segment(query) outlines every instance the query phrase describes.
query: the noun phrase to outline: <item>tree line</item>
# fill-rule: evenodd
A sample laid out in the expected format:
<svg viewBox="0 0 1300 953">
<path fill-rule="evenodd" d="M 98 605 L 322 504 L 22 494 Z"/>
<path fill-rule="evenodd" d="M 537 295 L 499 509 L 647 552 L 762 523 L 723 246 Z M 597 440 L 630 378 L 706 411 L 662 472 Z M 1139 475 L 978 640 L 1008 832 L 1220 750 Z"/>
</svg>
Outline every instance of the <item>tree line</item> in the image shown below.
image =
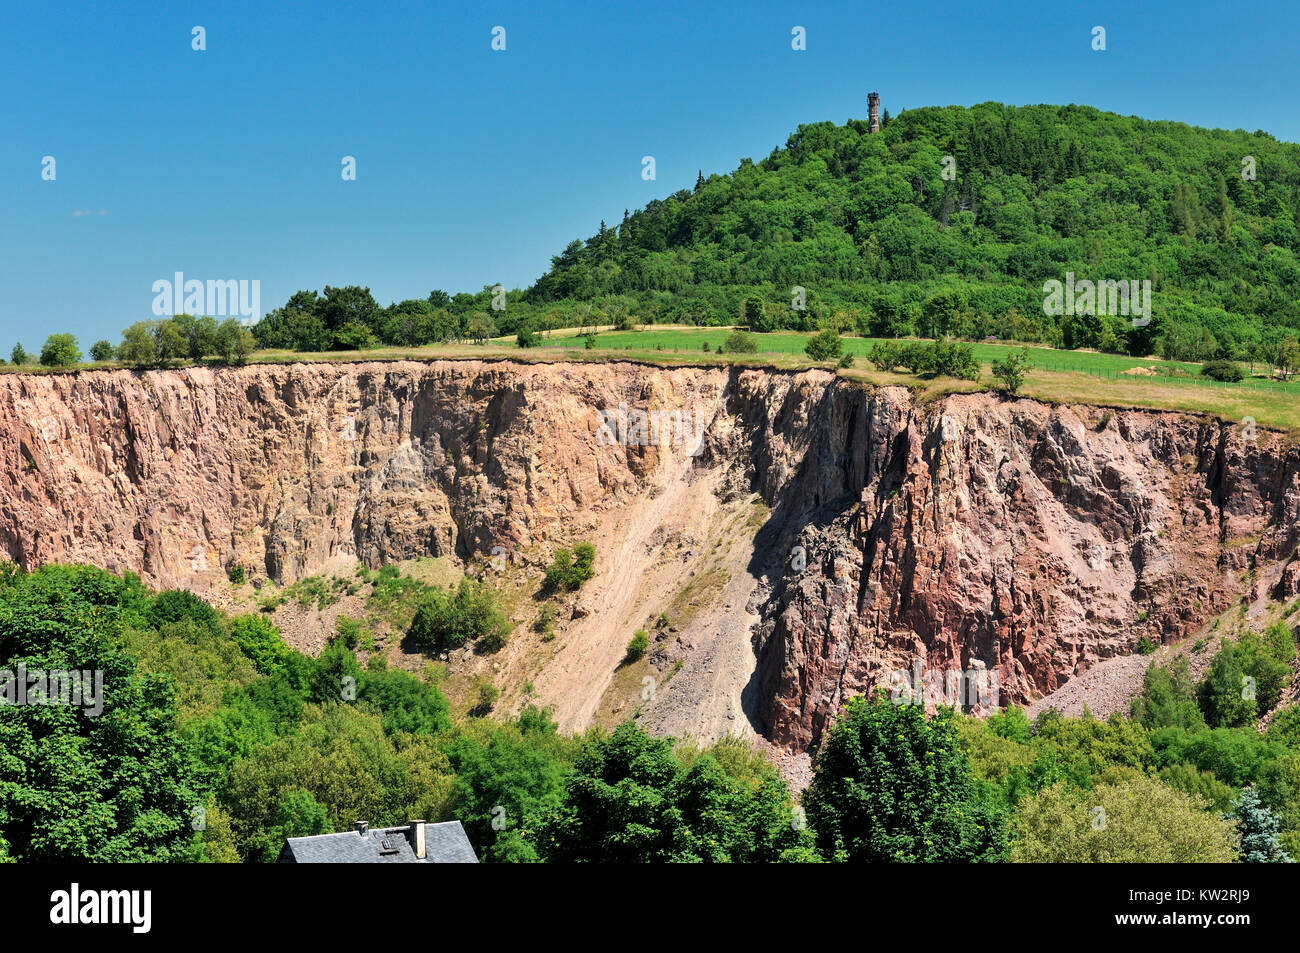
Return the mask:
<svg viewBox="0 0 1300 953">
<path fill-rule="evenodd" d="M 454 716 L 437 680 L 390 668 L 377 653 L 363 666 L 343 626 L 316 659 L 289 649 L 265 615 L 227 615 L 186 590 L 150 592 L 133 573 L 119 576 L 87 566 L 46 566 L 30 573 L 0 564 L 0 667 L 55 670 L 68 666 L 103 671 L 103 711 L 95 718 L 67 706 L 0 705 L 0 746 L 23 757 L 0 759 L 0 861 L 273 861 L 286 838 L 349 829 L 357 819 L 393 826 L 414 817 L 461 820 L 483 860 L 520 862 L 1113 861 L 1283 861 L 1300 846 L 1300 707 L 1280 706 L 1295 652 L 1294 634 L 1282 624 L 1225 645 L 1198 686 L 1180 666 L 1151 669 L 1130 718 L 1066 718 L 1051 710 L 1031 722 L 1015 707 L 981 720 L 944 707 L 928 716 L 920 705 L 874 693 L 851 700 L 821 742 L 810 785 L 797 799 L 762 753 L 737 738 L 706 745 L 651 736 L 634 723 L 564 736 L 546 711 L 527 705 L 516 717 Z M 1253 699 L 1241 698 L 1242 678 L 1250 676 L 1261 688 Z M 1256 732 L 1255 719 L 1274 710 L 1267 733 Z"/>
<path fill-rule="evenodd" d="M 134 323 L 126 329 L 118 346 L 102 339 L 95 342 L 89 349 L 90 360 L 97 363 L 116 361 L 135 367 L 166 367 L 176 361 L 199 361 L 212 358 L 224 363 L 243 363 L 258 345 L 252 332 L 237 319 L 231 318 L 219 323 L 213 317 L 198 317 L 182 314 L 175 317 Z M 75 336 L 67 333 L 56 333 L 48 337 L 37 358 L 40 365 L 54 368 L 75 366 L 85 360 Z M 31 365 L 34 359 L 19 342 L 12 349 L 10 359 L 15 366 Z"/>
</svg>

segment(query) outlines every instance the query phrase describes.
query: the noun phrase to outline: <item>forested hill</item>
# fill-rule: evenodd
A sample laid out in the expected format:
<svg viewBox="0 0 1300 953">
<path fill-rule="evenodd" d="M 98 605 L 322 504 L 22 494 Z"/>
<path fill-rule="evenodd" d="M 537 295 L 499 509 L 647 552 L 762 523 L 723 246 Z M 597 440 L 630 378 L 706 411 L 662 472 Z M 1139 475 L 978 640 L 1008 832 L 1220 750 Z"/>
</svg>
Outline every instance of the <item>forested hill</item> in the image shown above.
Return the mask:
<svg viewBox="0 0 1300 953">
<path fill-rule="evenodd" d="M 1184 359 L 1237 357 L 1300 326 L 1300 236 L 1300 148 L 1261 132 L 1210 130 L 1111 114 L 1080 105 L 1016 107 L 987 103 L 972 107 L 925 108 L 901 112 L 873 136 L 863 120 L 805 125 L 760 163 L 745 159 L 734 173 L 697 180 L 696 188 L 654 201 L 589 239 L 571 243 L 524 297 L 538 312 L 560 303 L 630 295 L 643 319 L 712 324 L 735 322 L 741 302 L 755 292 L 763 306 L 749 321 L 761 327 L 808 327 L 829 322 L 872 335 L 947 334 L 1045 341 L 1064 346 L 1153 350 Z M 1044 281 L 1078 278 L 1153 282 L 1153 322 L 1138 334 L 1127 319 L 1081 321 L 1043 315 Z M 790 308 L 795 285 L 807 288 L 808 310 Z"/>
</svg>

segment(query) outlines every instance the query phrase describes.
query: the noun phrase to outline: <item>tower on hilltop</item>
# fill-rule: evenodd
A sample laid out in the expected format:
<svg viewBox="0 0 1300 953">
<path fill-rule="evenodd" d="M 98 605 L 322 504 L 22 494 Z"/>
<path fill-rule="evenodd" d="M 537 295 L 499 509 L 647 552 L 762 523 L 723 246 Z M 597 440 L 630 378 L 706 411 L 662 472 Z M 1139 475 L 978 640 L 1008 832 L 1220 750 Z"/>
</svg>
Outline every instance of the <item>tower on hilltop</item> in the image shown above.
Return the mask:
<svg viewBox="0 0 1300 953">
<path fill-rule="evenodd" d="M 880 131 L 879 107 L 880 99 L 878 92 L 873 91 L 869 93 L 868 97 L 869 109 L 869 133 L 873 134 Z"/>
</svg>

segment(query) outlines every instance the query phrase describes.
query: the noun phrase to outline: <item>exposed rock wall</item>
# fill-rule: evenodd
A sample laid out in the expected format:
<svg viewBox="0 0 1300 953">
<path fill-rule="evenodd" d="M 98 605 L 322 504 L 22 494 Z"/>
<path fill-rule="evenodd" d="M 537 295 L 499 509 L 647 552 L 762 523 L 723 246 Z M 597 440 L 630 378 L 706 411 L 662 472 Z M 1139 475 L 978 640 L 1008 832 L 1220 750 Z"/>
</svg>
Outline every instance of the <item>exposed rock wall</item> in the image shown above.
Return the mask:
<svg viewBox="0 0 1300 953">
<path fill-rule="evenodd" d="M 656 465 L 659 447 L 598 447 L 598 407 L 715 405 L 727 378 L 725 371 L 656 369 L 631 364 L 558 366 L 468 362 L 256 365 L 243 368 L 0 376 L 0 550 L 25 567 L 52 561 L 88 561 L 116 571 L 134 569 L 156 585 L 203 589 L 236 563 L 283 583 L 320 571 L 337 558 L 358 558 L 371 565 L 424 555 L 459 557 L 531 545 L 640 487 Z"/>
<path fill-rule="evenodd" d="M 1133 651 L 1140 638 L 1176 640 L 1256 584 L 1300 589 L 1300 452 L 1269 431 L 1248 442 L 1237 427 L 1198 416 L 1049 405 L 976 393 L 919 406 L 904 388 L 863 388 L 827 373 L 607 364 L 531 365 L 508 362 L 448 361 L 277 365 L 151 372 L 97 371 L 65 375 L 0 375 L 0 552 L 24 566 L 71 560 L 142 573 L 153 585 L 204 588 L 219 583 L 232 563 L 285 583 L 354 557 L 372 565 L 423 555 L 468 556 L 571 538 L 603 513 L 663 490 L 661 448 L 602 444 L 597 409 L 618 407 L 703 410 L 712 424 L 692 467 L 717 469 L 719 493 L 758 491 L 773 509 L 753 543 L 761 666 L 756 716 L 776 743 L 799 750 L 813 744 L 843 702 L 920 657 L 928 668 L 966 670 L 980 663 L 998 672 L 1003 702 L 1036 699 L 1105 658 Z"/>
<path fill-rule="evenodd" d="M 773 742 L 800 749 L 816 742 L 842 702 L 911 668 L 916 658 L 933 671 L 997 670 L 1001 703 L 1031 701 L 1113 655 L 1131 653 L 1141 639 L 1174 641 L 1188 634 L 1280 569 L 1279 595 L 1293 593 L 1300 563 L 1294 557 L 1300 538 L 1300 453 L 1271 432 L 1246 441 L 1241 427 L 1199 416 L 1049 405 L 982 394 L 950 397 L 931 406 L 917 406 L 901 392 L 837 386 L 819 400 L 818 426 L 799 468 L 776 493 L 784 516 L 780 553 L 803 546 L 807 567 L 786 569 L 767 608 L 762 677 L 762 719 Z"/>
</svg>

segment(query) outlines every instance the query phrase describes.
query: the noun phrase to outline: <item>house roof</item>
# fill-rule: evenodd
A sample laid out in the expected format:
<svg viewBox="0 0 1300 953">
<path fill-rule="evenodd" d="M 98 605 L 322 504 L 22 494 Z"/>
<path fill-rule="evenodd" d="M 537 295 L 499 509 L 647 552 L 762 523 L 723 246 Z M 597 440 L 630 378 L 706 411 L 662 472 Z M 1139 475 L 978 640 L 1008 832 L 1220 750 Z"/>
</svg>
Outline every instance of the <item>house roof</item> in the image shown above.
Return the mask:
<svg viewBox="0 0 1300 953">
<path fill-rule="evenodd" d="M 352 831 L 287 839 L 280 858 L 281 862 L 315 863 L 478 863 L 477 857 L 459 820 L 425 824 L 426 857 L 422 860 L 415 856 L 408 826 L 371 829 L 362 834 Z"/>
</svg>

